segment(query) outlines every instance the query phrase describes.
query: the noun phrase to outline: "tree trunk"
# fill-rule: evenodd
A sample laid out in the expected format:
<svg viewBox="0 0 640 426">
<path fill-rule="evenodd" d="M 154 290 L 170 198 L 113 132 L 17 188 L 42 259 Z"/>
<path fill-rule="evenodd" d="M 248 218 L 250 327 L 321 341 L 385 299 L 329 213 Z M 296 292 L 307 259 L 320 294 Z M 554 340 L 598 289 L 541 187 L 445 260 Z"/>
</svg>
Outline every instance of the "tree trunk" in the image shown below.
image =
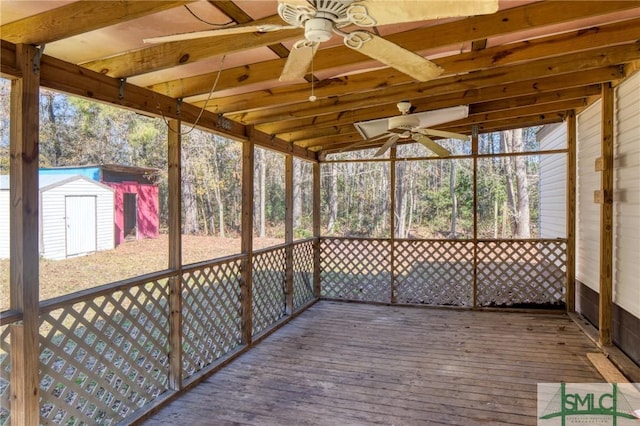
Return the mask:
<svg viewBox="0 0 640 426">
<path fill-rule="evenodd" d="M 188 156 L 183 154 L 182 158 L 183 170 L 183 180 L 182 184 L 184 217 L 183 222 L 183 234 L 198 234 L 200 230 L 198 221 L 197 202 L 195 192 L 195 188 L 193 172 Z"/>
<path fill-rule="evenodd" d="M 398 238 L 406 238 L 407 195 L 406 175 L 407 161 L 396 162 L 396 177 L 395 200 L 394 212 L 395 216 L 395 226 L 394 235 Z"/>
<path fill-rule="evenodd" d="M 265 238 L 266 234 L 266 158 L 264 150 L 258 150 L 259 154 L 258 160 L 259 174 L 259 186 L 258 184 L 259 192 L 259 238 Z"/>
<path fill-rule="evenodd" d="M 504 157 L 503 163 L 505 174 L 507 199 L 509 208 L 509 220 L 512 236 L 516 236 L 517 226 L 517 220 L 518 214 L 513 185 L 513 157 Z M 501 134 L 501 139 L 505 153 L 509 153 L 513 152 L 513 131 L 503 131 Z"/>
<path fill-rule="evenodd" d="M 338 213 L 338 188 L 337 167 L 335 163 L 329 164 L 330 172 L 329 178 L 330 180 L 329 189 L 329 198 L 328 202 L 329 206 L 329 217 L 327 227 L 327 233 L 329 234 L 333 233 Z"/>
<path fill-rule="evenodd" d="M 515 168 L 515 173 L 517 192 L 517 209 L 518 215 L 516 221 L 516 230 L 515 234 L 516 238 L 530 238 L 530 220 L 529 199 L 528 182 L 526 164 L 526 158 L 522 156 L 513 157 Z M 523 152 L 524 141 L 522 129 L 517 129 L 513 131 L 513 144 L 514 152 Z"/>
<path fill-rule="evenodd" d="M 293 228 L 296 229 L 301 227 L 302 201 L 302 179 L 303 175 L 302 172 L 302 164 L 301 160 L 294 159 L 293 164 L 293 203 L 292 210 L 293 224 Z"/>
<path fill-rule="evenodd" d="M 219 237 L 225 238 L 225 228 L 224 207 L 224 203 L 220 189 L 221 183 L 219 161 L 217 149 L 216 145 L 218 141 L 214 140 L 213 143 L 213 177 L 215 182 L 214 189 L 214 196 L 216 201 L 218 213 L 218 223 Z"/>
<path fill-rule="evenodd" d="M 456 177 L 456 160 L 450 160 L 451 165 L 450 172 L 449 186 L 450 194 L 452 202 L 451 213 L 451 226 L 449 236 L 449 238 L 453 239 L 457 238 L 456 232 L 457 212 L 457 200 L 455 191 Z"/>
</svg>

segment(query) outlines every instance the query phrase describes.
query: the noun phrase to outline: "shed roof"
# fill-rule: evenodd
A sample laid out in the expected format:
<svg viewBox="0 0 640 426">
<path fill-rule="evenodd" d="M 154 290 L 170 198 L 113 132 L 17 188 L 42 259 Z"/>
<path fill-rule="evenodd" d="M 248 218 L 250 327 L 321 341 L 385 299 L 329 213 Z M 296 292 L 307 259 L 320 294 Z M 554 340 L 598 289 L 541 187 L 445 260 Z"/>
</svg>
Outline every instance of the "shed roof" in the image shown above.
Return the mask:
<svg viewBox="0 0 640 426">
<path fill-rule="evenodd" d="M 43 191 L 77 180 L 84 180 L 94 185 L 113 191 L 113 189 L 108 186 L 92 180 L 80 175 L 74 174 L 69 174 L 47 175 L 39 174 L 39 190 Z M 0 175 L 0 190 L 10 190 L 10 175 Z"/>
</svg>

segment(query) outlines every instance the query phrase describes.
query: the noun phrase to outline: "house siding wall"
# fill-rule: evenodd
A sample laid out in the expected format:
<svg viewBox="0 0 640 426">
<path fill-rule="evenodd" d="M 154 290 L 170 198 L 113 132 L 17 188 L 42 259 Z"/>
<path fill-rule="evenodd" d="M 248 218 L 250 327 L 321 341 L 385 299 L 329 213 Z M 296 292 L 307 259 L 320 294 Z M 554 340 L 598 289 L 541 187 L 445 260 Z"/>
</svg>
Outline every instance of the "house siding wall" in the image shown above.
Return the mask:
<svg viewBox="0 0 640 426">
<path fill-rule="evenodd" d="M 540 238 L 566 238 L 566 178 L 567 154 L 550 154 L 540 156 L 540 172 L 539 191 L 540 195 L 539 220 Z M 564 149 L 566 145 L 566 126 L 562 124 L 557 126 L 543 137 L 540 141 L 540 150 Z"/>
<path fill-rule="evenodd" d="M 10 201 L 9 203 L 10 195 L 10 190 L 0 190 L 0 258 L 10 258 L 10 226 L 9 211 Z"/>
<path fill-rule="evenodd" d="M 601 154 L 600 146 L 601 140 L 601 101 L 597 101 L 577 117 L 577 191 L 576 198 L 577 202 L 576 223 L 576 279 L 593 290 L 597 292 L 599 288 L 600 214 L 600 206 L 593 201 L 593 193 L 600 188 L 600 173 L 595 170 L 595 161 Z"/>
<path fill-rule="evenodd" d="M 613 251 L 614 261 L 614 302 L 628 312 L 640 319 L 640 153 L 640 73 L 637 73 L 616 88 L 615 106 L 614 189 L 614 247 Z"/>
</svg>

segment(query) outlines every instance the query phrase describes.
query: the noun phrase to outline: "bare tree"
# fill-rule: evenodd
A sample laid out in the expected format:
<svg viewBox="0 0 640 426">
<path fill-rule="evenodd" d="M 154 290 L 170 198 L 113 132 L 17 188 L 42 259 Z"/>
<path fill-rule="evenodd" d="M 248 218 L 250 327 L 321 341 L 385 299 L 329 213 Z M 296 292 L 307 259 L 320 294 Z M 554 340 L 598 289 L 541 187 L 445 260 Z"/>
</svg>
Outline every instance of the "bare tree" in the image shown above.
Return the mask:
<svg viewBox="0 0 640 426">
<path fill-rule="evenodd" d="M 457 201 L 455 189 L 456 181 L 456 164 L 457 164 L 455 160 L 450 160 L 451 165 L 450 170 L 449 189 L 452 203 L 451 206 L 451 225 L 450 232 L 448 237 L 453 239 L 457 238 L 456 230 L 457 210 Z"/>
</svg>

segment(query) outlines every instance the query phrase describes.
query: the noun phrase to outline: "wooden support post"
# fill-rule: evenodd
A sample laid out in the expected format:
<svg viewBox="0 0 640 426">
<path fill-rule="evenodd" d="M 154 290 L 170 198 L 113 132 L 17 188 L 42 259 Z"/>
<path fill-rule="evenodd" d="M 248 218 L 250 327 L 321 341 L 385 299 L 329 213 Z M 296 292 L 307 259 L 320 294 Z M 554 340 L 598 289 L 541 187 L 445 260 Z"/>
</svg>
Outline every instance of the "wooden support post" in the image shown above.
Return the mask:
<svg viewBox="0 0 640 426">
<path fill-rule="evenodd" d="M 286 246 L 285 251 L 285 307 L 287 316 L 293 314 L 293 293 L 294 289 L 293 282 L 293 222 L 293 169 L 293 164 L 294 160 L 293 155 L 290 154 L 285 156 L 285 242 Z"/>
<path fill-rule="evenodd" d="M 565 300 L 567 313 L 575 312 L 575 272 L 576 252 L 575 248 L 576 244 L 575 232 L 576 218 L 576 147 L 577 137 L 576 116 L 574 111 L 570 111 L 566 119 L 567 133 L 567 144 L 568 152 L 567 157 L 566 198 L 566 230 L 567 242 L 566 261 L 566 285 Z"/>
<path fill-rule="evenodd" d="M 241 330 L 242 340 L 246 345 L 251 345 L 252 341 L 252 265 L 253 240 L 253 210 L 254 176 L 254 143 L 250 140 L 242 144 L 242 206 L 241 229 L 241 250 L 244 257 L 242 264 L 241 291 Z"/>
<path fill-rule="evenodd" d="M 321 170 L 320 163 L 313 163 L 313 220 L 314 254 L 314 286 L 314 297 L 319 298 L 321 295 L 321 273 L 320 250 L 320 236 L 321 232 L 320 219 L 321 174 Z"/>
<path fill-rule="evenodd" d="M 39 425 L 39 234 L 39 95 L 40 73 L 38 48 L 21 44 L 16 46 L 16 66 L 21 72 L 21 78 L 12 81 L 10 104 L 10 296 L 10 308 L 23 314 L 22 324 L 11 325 L 11 419 L 13 425 Z"/>
<path fill-rule="evenodd" d="M 472 182 L 473 194 L 473 264 L 472 287 L 472 307 L 477 309 L 477 302 L 478 284 L 477 280 L 478 272 L 478 200 L 477 194 L 478 190 L 477 185 L 477 170 L 478 166 L 477 162 L 478 148 L 478 127 L 473 125 L 471 144 L 472 142 L 473 170 Z"/>
<path fill-rule="evenodd" d="M 177 120 L 170 120 L 168 124 L 168 234 L 169 258 L 168 267 L 176 272 L 169 280 L 169 306 L 170 310 L 169 325 L 169 387 L 173 390 L 179 390 L 182 386 L 182 293 L 181 289 L 182 277 L 181 220 L 181 122 Z"/>
<path fill-rule="evenodd" d="M 612 341 L 611 333 L 612 319 L 613 265 L 613 165 L 614 137 L 613 131 L 614 109 L 614 92 L 609 83 L 602 85 L 602 117 L 601 121 L 602 129 L 601 153 L 603 168 L 601 175 L 601 189 L 605 195 L 600 206 L 600 266 L 599 289 L 599 343 L 603 346 L 610 345 Z"/>
<path fill-rule="evenodd" d="M 398 211 L 396 204 L 396 165 L 397 147 L 393 146 L 390 150 L 390 206 L 390 299 L 391 303 L 396 303 L 395 278 L 395 249 L 396 227 L 396 213 Z"/>
</svg>

